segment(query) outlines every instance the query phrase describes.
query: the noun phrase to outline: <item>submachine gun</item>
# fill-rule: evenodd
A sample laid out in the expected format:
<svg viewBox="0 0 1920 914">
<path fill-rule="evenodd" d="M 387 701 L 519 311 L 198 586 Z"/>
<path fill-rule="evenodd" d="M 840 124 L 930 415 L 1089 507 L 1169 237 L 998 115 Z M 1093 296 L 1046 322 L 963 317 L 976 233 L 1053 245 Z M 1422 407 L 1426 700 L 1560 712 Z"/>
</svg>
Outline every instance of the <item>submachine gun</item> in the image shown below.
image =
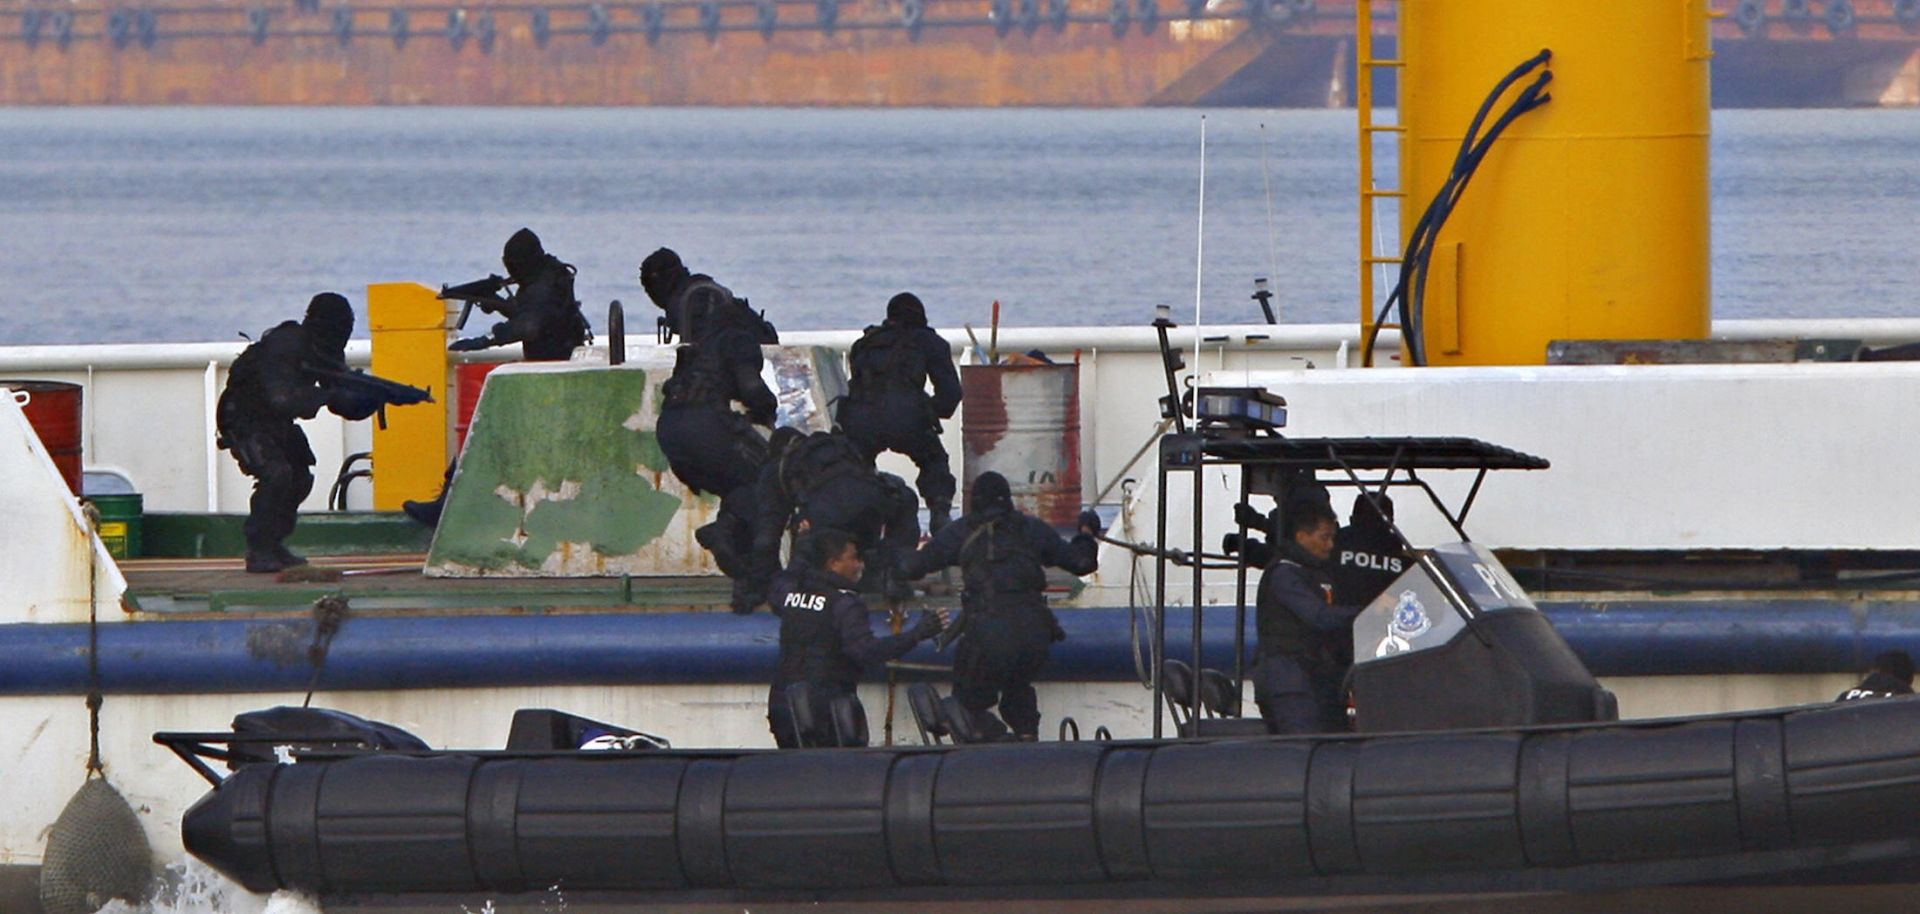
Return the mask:
<svg viewBox="0 0 1920 914">
<path fill-rule="evenodd" d="M 436 298 L 463 302 L 463 306 L 455 326 L 456 330 L 463 329 L 476 305 L 484 312 L 509 316 L 514 302 L 512 295 L 507 291 L 512 281 L 495 273 L 484 278 L 456 285 L 442 285 Z"/>
<path fill-rule="evenodd" d="M 386 429 L 386 407 L 390 405 L 402 406 L 435 402 L 431 391 L 377 376 L 348 366 L 343 363 L 327 363 L 305 362 L 302 366 L 303 373 L 368 401 L 379 402 L 375 412 L 380 429 Z"/>
</svg>

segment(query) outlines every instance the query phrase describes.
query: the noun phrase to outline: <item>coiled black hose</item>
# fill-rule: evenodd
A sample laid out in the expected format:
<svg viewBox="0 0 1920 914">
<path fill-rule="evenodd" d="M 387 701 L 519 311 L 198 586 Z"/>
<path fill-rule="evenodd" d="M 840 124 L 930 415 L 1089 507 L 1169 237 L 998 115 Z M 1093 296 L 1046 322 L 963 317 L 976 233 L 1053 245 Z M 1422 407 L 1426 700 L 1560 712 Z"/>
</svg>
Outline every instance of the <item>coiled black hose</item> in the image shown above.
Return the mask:
<svg viewBox="0 0 1920 914">
<path fill-rule="evenodd" d="M 1479 131 L 1497 102 L 1513 84 L 1551 60 L 1551 49 L 1545 49 L 1517 66 L 1496 84 L 1476 113 L 1462 141 L 1449 176 L 1409 233 L 1395 287 L 1381 307 L 1362 347 L 1362 364 L 1370 367 L 1381 324 L 1397 305 L 1411 365 L 1426 365 L 1422 318 L 1426 277 L 1435 240 L 1472 177 L 1498 137 L 1514 120 L 1552 99 L 1544 90 L 1553 77 L 1551 71 L 1542 72 L 1527 86 L 1481 136 Z"/>
</svg>

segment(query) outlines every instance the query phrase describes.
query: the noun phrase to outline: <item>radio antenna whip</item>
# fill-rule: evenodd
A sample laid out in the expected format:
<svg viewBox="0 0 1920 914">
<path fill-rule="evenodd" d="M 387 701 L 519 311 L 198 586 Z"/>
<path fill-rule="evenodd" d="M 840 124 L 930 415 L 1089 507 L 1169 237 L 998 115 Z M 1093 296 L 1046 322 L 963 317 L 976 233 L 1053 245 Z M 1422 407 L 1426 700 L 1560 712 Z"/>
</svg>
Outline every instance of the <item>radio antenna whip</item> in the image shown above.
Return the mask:
<svg viewBox="0 0 1920 914">
<path fill-rule="evenodd" d="M 1261 147 L 1261 160 L 1266 200 L 1267 229 L 1271 267 L 1270 275 L 1277 281 L 1279 276 L 1278 263 L 1278 249 L 1273 208 L 1273 198 L 1268 160 L 1268 145 L 1267 124 L 1260 123 Z"/>
<path fill-rule="evenodd" d="M 1204 227 L 1206 176 L 1206 117 L 1203 113 L 1200 117 L 1200 150 L 1199 193 L 1196 255 L 1194 339 L 1194 355 L 1193 368 L 1196 384 L 1201 365 L 1202 323 L 1201 305 L 1204 256 Z"/>
</svg>

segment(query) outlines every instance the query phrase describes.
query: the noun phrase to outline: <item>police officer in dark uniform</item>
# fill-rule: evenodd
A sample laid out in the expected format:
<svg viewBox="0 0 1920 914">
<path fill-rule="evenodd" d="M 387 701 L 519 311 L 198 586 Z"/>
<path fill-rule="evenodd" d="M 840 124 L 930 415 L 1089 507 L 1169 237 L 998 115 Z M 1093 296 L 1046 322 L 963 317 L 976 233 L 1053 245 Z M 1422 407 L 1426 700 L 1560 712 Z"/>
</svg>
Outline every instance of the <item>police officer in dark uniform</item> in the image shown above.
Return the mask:
<svg viewBox="0 0 1920 914">
<path fill-rule="evenodd" d="M 807 682 L 815 722 L 829 721 L 832 701 L 845 696 L 864 720 L 855 689 L 863 670 L 902 656 L 919 642 L 936 635 L 947 622 L 946 612 L 922 611 L 913 625 L 900 634 L 876 638 L 870 629 L 869 612 L 853 585 L 863 574 L 863 561 L 852 537 L 840 530 L 824 529 L 811 532 L 796 543 L 794 563 L 774 578 L 769 600 L 780 621 L 778 673 L 769 694 L 767 718 L 776 742 L 781 748 L 823 744 L 824 734 L 798 734 L 789 704 L 788 685 Z"/>
<path fill-rule="evenodd" d="M 1253 672 L 1256 700 L 1270 733 L 1336 732 L 1347 729 L 1345 706 L 1339 690 L 1352 659 L 1351 623 L 1363 607 L 1336 604 L 1331 561 L 1338 522 L 1331 510 L 1314 500 L 1291 505 L 1288 536 L 1282 540 L 1277 558 L 1265 570 L 1259 583 L 1256 617 L 1260 658 Z"/>
<path fill-rule="evenodd" d="M 1404 572 L 1410 563 L 1403 544 L 1392 528 L 1393 503 L 1385 494 L 1360 495 L 1354 500 L 1349 525 L 1341 528 L 1335 536 L 1333 578 L 1335 603 L 1344 606 L 1366 606 Z"/>
<path fill-rule="evenodd" d="M 704 286 L 719 286 L 710 275 L 691 273 L 674 250 L 662 247 L 651 253 L 641 264 L 640 281 L 648 297 L 664 313 L 660 323 L 674 336 L 684 342 L 695 341 L 710 327 L 722 325 L 749 328 L 760 344 L 775 345 L 779 343 L 777 331 L 761 312 L 754 311 L 746 298 L 729 294 L 723 297 L 694 295 L 694 291 Z"/>
<path fill-rule="evenodd" d="M 501 256 L 510 281 L 516 285 L 516 291 L 506 300 L 489 308 L 505 316 L 486 335 L 459 340 L 449 347 L 452 351 L 471 351 L 520 342 L 527 361 L 566 361 L 575 349 L 591 340 L 591 329 L 574 294 L 574 267 L 545 252 L 538 237 L 530 229 L 521 228 L 508 239 Z"/>
<path fill-rule="evenodd" d="M 1841 702 L 1866 699 L 1894 697 L 1913 694 L 1912 682 L 1915 670 L 1913 660 L 1907 652 L 1896 650 L 1881 653 L 1874 658 L 1868 675 L 1856 686 L 1840 694 L 1835 700 Z"/>
<path fill-rule="evenodd" d="M 349 420 L 365 419 L 380 408 L 382 400 L 342 388 L 309 369 L 345 370 L 344 350 L 354 325 L 353 311 L 345 298 L 332 292 L 313 296 L 302 321 L 286 321 L 270 329 L 235 359 L 215 412 L 220 447 L 231 451 L 242 471 L 256 481 L 244 529 L 247 572 L 270 573 L 306 562 L 283 543 L 295 528 L 298 506 L 312 490 L 315 458 L 296 420 L 314 418 L 323 407 Z"/>
<path fill-rule="evenodd" d="M 874 591 L 886 590 L 892 597 L 910 596 L 910 588 L 893 573 L 918 544 L 920 534 L 912 491 L 897 476 L 875 470 L 857 444 L 841 431 L 821 431 L 793 440 L 759 475 L 751 503 L 758 514 L 753 542 L 754 564 L 766 574 L 776 565 L 780 539 L 786 531 L 833 529 L 850 534 L 865 556 L 868 569 L 875 576 L 863 584 Z"/>
<path fill-rule="evenodd" d="M 917 488 L 929 512 L 929 529 L 936 534 L 950 518 L 956 483 L 939 436 L 941 419 L 951 418 L 962 398 L 961 385 L 948 343 L 928 327 L 922 302 L 912 293 L 902 292 L 889 300 L 885 322 L 869 327 L 849 351 L 850 391 L 838 406 L 837 422 L 863 448 L 870 460 L 887 449 L 907 455 L 918 468 Z M 930 380 L 934 388 L 931 397 L 924 390 Z"/>
<path fill-rule="evenodd" d="M 962 569 L 964 618 L 955 657 L 953 694 L 972 715 L 982 734 L 1005 733 L 990 711 L 997 705 L 1005 724 L 1019 740 L 1037 740 L 1040 716 L 1032 681 L 1047 661 L 1051 643 L 1066 636 L 1044 600 L 1045 567 L 1056 567 L 1078 576 L 1097 570 L 1099 518 L 1090 511 L 1080 515 L 1078 534 L 1069 542 L 1043 521 L 1014 509 L 1008 482 L 1000 473 L 985 472 L 973 481 L 967 515 L 943 528 L 906 563 L 905 574 L 913 579 L 956 564 Z"/>
</svg>

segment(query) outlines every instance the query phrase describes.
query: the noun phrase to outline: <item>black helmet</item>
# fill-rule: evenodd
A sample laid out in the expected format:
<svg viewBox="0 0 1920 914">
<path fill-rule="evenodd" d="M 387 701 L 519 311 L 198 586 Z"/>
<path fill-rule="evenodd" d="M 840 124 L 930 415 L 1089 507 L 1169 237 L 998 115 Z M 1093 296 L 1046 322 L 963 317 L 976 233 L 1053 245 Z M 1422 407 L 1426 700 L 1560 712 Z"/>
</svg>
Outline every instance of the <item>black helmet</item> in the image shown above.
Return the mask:
<svg viewBox="0 0 1920 914">
<path fill-rule="evenodd" d="M 974 513 L 995 510 L 1012 510 L 1011 490 L 1008 480 L 997 472 L 989 471 L 981 474 L 974 479 L 969 495 L 969 512 Z"/>
<path fill-rule="evenodd" d="M 523 227 L 514 233 L 505 244 L 502 257 L 503 264 L 510 276 L 519 281 L 529 275 L 540 263 L 546 255 L 540 240 L 532 230 Z"/>
<path fill-rule="evenodd" d="M 354 314 L 351 306 L 345 298 L 337 293 L 325 292 L 313 296 L 307 308 L 302 324 L 307 336 L 309 346 L 314 352 L 325 354 L 332 358 L 339 358 L 354 328 Z"/>
<path fill-rule="evenodd" d="M 896 325 L 924 327 L 927 323 L 923 302 L 911 292 L 902 292 L 892 297 L 887 304 L 887 321 Z"/>
<path fill-rule="evenodd" d="M 678 255 L 671 249 L 662 247 L 649 254 L 643 261 L 640 268 L 640 279 L 642 286 L 656 306 L 664 308 L 673 292 L 690 274 Z"/>
</svg>

